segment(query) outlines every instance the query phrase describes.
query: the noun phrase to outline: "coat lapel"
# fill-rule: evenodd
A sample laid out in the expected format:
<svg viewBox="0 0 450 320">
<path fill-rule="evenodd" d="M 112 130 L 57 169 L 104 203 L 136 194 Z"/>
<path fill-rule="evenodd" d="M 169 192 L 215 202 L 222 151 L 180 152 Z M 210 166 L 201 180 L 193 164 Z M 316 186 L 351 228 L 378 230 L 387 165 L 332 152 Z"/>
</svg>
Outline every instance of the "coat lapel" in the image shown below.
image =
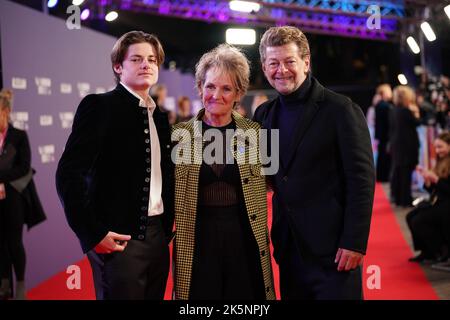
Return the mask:
<svg viewBox="0 0 450 320">
<path fill-rule="evenodd" d="M 267 151 L 267 157 L 271 157 L 272 153 L 271 138 L 271 130 L 274 129 L 278 129 L 276 128 L 275 119 L 275 115 L 279 107 L 279 100 L 280 99 L 276 98 L 267 109 L 266 113 L 263 117 L 262 125 L 262 129 L 266 129 L 268 130 L 266 138 L 266 140 L 261 142 L 265 144 L 265 147 Z M 279 164 L 281 167 L 281 169 L 284 169 L 281 162 L 279 160 Z"/>
</svg>

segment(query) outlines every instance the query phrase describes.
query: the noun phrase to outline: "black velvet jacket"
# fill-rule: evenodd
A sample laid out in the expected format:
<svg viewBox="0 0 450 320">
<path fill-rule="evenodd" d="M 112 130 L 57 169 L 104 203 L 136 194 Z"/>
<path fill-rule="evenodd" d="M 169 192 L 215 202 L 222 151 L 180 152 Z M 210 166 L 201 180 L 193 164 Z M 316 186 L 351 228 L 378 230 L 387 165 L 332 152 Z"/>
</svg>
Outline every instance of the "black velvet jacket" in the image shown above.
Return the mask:
<svg viewBox="0 0 450 320">
<path fill-rule="evenodd" d="M 94 94 L 86 96 L 81 102 L 76 113 L 72 129 L 63 154 L 59 162 L 56 177 L 57 190 L 63 205 L 68 222 L 80 240 L 83 252 L 87 252 L 100 242 L 109 231 L 131 235 L 134 240 L 145 240 L 148 201 L 150 182 L 151 155 L 145 151 L 150 147 L 150 138 L 148 130 L 148 116 L 144 108 L 139 107 L 139 100 L 119 84 L 114 90 L 103 94 Z M 171 151 L 170 130 L 167 114 L 156 108 L 153 114 L 161 148 L 162 196 L 164 208 L 163 221 L 167 237 L 170 237 L 173 221 L 173 192 L 174 188 L 173 175 L 173 164 L 170 157 Z"/>
</svg>

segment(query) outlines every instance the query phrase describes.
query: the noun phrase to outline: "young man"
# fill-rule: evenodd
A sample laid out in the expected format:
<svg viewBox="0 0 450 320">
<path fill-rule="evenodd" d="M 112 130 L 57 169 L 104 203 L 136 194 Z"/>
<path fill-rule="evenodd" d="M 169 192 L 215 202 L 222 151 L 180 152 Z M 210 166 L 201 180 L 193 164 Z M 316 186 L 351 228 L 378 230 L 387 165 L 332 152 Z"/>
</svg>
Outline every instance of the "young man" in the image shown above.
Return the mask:
<svg viewBox="0 0 450 320">
<path fill-rule="evenodd" d="M 114 90 L 103 94 L 94 94 L 86 96 L 79 105 L 69 137 L 56 174 L 56 185 L 69 224 L 80 240 L 83 252 L 87 254 L 92 267 L 97 299 L 163 299 L 169 268 L 168 240 L 173 222 L 173 165 L 170 160 L 171 144 L 167 115 L 161 112 L 149 95 L 149 88 L 157 82 L 159 68 L 164 60 L 164 52 L 159 41 L 155 36 L 139 31 L 133 31 L 123 35 L 116 43 L 110 56 L 117 86 Z"/>
<path fill-rule="evenodd" d="M 282 299 L 362 299 L 361 267 L 367 244 L 373 199 L 375 178 L 369 133 L 361 109 L 348 98 L 324 88 L 310 73 L 310 53 L 308 41 L 303 33 L 296 27 L 271 27 L 263 36 L 260 45 L 262 67 L 268 81 L 279 93 L 278 97 L 261 105 L 256 111 L 254 119 L 267 129 L 279 129 L 280 170 L 271 178 L 274 190 L 272 238 L 274 247 L 274 256 L 280 268 L 280 286 Z"/>
</svg>

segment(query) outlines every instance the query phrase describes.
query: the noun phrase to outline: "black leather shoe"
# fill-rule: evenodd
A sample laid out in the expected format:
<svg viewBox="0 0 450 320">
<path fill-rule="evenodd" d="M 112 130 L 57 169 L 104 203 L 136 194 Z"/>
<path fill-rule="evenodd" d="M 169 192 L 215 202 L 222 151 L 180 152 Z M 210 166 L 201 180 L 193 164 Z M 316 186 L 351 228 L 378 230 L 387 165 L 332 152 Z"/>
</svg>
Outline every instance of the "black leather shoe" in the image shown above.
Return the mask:
<svg viewBox="0 0 450 320">
<path fill-rule="evenodd" d="M 424 262 L 426 260 L 431 260 L 434 258 L 426 256 L 424 253 L 420 253 L 420 254 L 414 257 L 409 258 L 408 262 Z"/>
</svg>

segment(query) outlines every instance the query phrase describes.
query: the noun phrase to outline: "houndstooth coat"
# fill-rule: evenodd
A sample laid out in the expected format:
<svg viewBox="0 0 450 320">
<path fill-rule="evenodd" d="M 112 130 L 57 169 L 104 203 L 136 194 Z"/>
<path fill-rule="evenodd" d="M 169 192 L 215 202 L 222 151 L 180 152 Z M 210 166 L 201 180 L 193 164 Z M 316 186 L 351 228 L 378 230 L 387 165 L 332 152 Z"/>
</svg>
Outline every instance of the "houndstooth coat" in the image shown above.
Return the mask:
<svg viewBox="0 0 450 320">
<path fill-rule="evenodd" d="M 204 114 L 204 108 L 190 121 L 175 125 L 172 130 L 172 139 L 178 142 L 179 146 L 188 151 L 189 155 L 178 153 L 186 159 L 189 159 L 191 164 L 181 163 L 175 165 L 175 213 L 176 235 L 174 249 L 175 268 L 174 273 L 174 281 L 175 299 L 188 300 L 189 296 L 195 243 L 195 228 L 198 192 L 199 174 L 202 161 L 202 151 L 203 141 L 199 125 Z M 238 164 L 249 222 L 260 252 L 259 256 L 262 269 L 266 294 L 266 299 L 271 300 L 275 299 L 269 244 L 269 239 L 267 223 L 267 202 L 265 176 L 261 174 L 261 164 L 259 156 L 259 124 L 243 117 L 233 110 L 232 116 L 236 124 L 237 133 L 233 139 L 233 155 Z M 246 143 L 244 136 L 248 138 Z"/>
</svg>

